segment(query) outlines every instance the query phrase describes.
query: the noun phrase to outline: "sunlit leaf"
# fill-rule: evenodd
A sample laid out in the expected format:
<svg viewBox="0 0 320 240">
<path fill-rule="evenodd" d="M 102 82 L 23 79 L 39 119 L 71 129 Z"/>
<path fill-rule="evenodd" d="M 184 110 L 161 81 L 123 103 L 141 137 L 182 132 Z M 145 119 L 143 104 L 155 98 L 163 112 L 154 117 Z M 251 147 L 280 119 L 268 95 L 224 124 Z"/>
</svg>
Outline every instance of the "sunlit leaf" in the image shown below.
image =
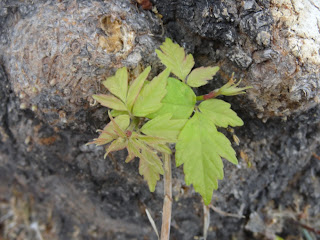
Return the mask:
<svg viewBox="0 0 320 240">
<path fill-rule="evenodd" d="M 168 78 L 167 91 L 166 95 L 161 102 L 163 105 L 159 110 L 154 113 L 147 116 L 149 118 L 154 118 L 161 115 L 168 113 L 172 114 L 172 119 L 185 119 L 189 118 L 193 111 L 196 101 L 196 96 L 191 88 L 185 84 L 178 80 L 174 78 Z"/>
<path fill-rule="evenodd" d="M 160 50 L 156 50 L 156 52 L 159 58 L 164 65 L 171 70 L 172 73 L 176 75 L 179 79 L 184 80 L 186 77 L 190 72 L 194 65 L 194 60 L 192 55 L 190 54 L 186 56 L 185 53 L 184 49 L 177 44 L 173 43 L 171 39 L 167 38 L 166 38 L 165 42 L 160 46 L 161 52 Z"/>
<path fill-rule="evenodd" d="M 136 137 L 137 138 L 144 141 L 149 143 L 152 144 L 164 144 L 168 143 L 168 139 L 157 137 L 145 135 L 137 134 Z"/>
<path fill-rule="evenodd" d="M 214 123 L 216 125 L 220 127 L 225 127 L 225 129 L 229 125 L 233 127 L 238 126 L 242 126 L 243 122 L 237 115 L 234 111 L 230 109 L 230 104 L 222 100 L 216 99 L 208 99 L 210 100 L 203 101 L 199 106 L 200 111 L 211 119 Z"/>
<path fill-rule="evenodd" d="M 116 117 L 120 115 L 129 115 L 128 111 L 122 111 L 114 110 L 115 109 L 111 110 L 110 114 L 111 112 L 111 116 Z"/>
<path fill-rule="evenodd" d="M 241 82 L 241 80 L 239 80 L 236 84 L 236 82 L 233 78 L 233 74 L 231 78 L 231 79 L 224 85 L 219 89 L 217 91 L 218 95 L 232 96 L 237 95 L 243 94 L 246 92 L 244 91 L 253 87 L 251 86 L 250 86 L 239 88 L 238 87 Z"/>
<path fill-rule="evenodd" d="M 124 131 L 117 123 L 111 115 L 109 110 L 108 114 L 110 119 L 113 124 L 113 131 L 116 132 L 119 137 L 125 138 L 126 136 L 125 132 Z M 128 114 L 127 117 L 129 117 Z M 125 114 L 124 116 L 126 116 Z"/>
<path fill-rule="evenodd" d="M 124 67 L 117 70 L 115 76 L 110 77 L 106 79 L 106 80 L 102 82 L 105 87 L 113 94 L 119 98 L 124 102 L 126 102 L 127 91 L 128 87 L 128 75 L 126 67 Z"/>
<path fill-rule="evenodd" d="M 167 83 L 167 79 L 170 73 L 170 69 L 165 69 L 163 72 L 153 79 L 150 83 L 145 85 L 142 89 L 137 99 L 134 104 L 132 112 L 133 112 L 134 116 L 143 117 L 158 110 L 161 106 L 161 101 L 166 94 L 167 92 L 166 87 Z"/>
<path fill-rule="evenodd" d="M 157 155 L 157 154 L 144 148 L 142 151 L 142 157 L 140 158 L 139 165 L 139 174 L 142 175 L 147 182 L 149 187 L 150 192 L 154 192 L 157 181 L 160 179 L 160 174 L 163 174 L 163 170 L 162 163 L 160 159 Z"/>
<path fill-rule="evenodd" d="M 190 74 L 187 79 L 187 84 L 192 87 L 199 87 L 204 85 L 207 84 L 208 80 L 211 80 L 215 74 L 216 74 L 219 69 L 219 67 L 201 67 L 193 70 Z"/>
<path fill-rule="evenodd" d="M 123 131 L 127 129 L 130 123 L 130 117 L 127 115 L 121 115 L 117 117 L 116 117 L 112 123 L 112 121 L 107 124 L 102 131 L 102 132 L 99 137 L 92 142 L 93 143 L 94 143 L 97 145 L 103 145 L 108 143 L 117 138 L 118 138 L 118 136 L 115 131 L 114 122 L 120 127 Z"/>
<path fill-rule="evenodd" d="M 149 121 L 145 124 L 143 126 L 140 130 L 145 134 L 147 135 L 166 138 L 167 139 L 171 139 L 175 142 L 177 139 L 180 132 L 182 128 L 185 124 L 187 120 L 185 119 L 171 119 L 172 114 L 168 113 L 163 115 L 162 115 L 155 118 Z"/>
<path fill-rule="evenodd" d="M 218 132 L 213 122 L 200 112 L 196 112 L 190 120 L 186 124 L 180 133 L 176 147 L 176 162 L 177 166 L 184 164 L 183 168 L 185 175 L 185 180 L 188 185 L 193 184 L 195 190 L 201 194 L 206 205 L 210 204 L 213 190 L 218 188 L 217 180 L 223 178 L 223 164 L 221 158 L 222 157 L 237 165 L 237 160 L 233 149 L 230 142 L 222 133 Z"/>
<path fill-rule="evenodd" d="M 160 178 L 160 174 L 163 174 L 163 171 L 162 162 L 158 156 L 156 152 L 152 151 L 149 147 L 139 140 L 134 138 L 130 138 L 128 144 L 127 148 L 129 153 L 129 156 L 131 156 L 131 159 L 133 155 L 139 158 L 140 159 L 139 164 L 139 171 L 140 175 L 143 175 L 145 180 L 147 181 L 150 191 L 152 192 L 156 189 L 155 188 L 157 182 Z"/>
<path fill-rule="evenodd" d="M 138 138 L 140 140 L 153 149 L 157 151 L 162 153 L 166 153 L 170 154 L 172 153 L 171 150 L 165 143 L 170 142 L 170 140 L 168 141 L 169 140 L 162 141 L 164 140 L 159 140 L 159 138 L 157 137 L 147 136 L 139 135 Z"/>
<path fill-rule="evenodd" d="M 111 95 L 100 94 L 96 95 L 91 96 L 102 105 L 109 108 L 121 111 L 126 111 L 127 109 L 126 105 L 119 99 L 115 97 L 112 95 Z"/>
<path fill-rule="evenodd" d="M 127 96 L 127 107 L 130 112 L 131 112 L 134 102 L 135 102 L 148 75 L 151 70 L 151 67 L 149 66 L 133 81 L 129 87 L 128 93 Z"/>
<path fill-rule="evenodd" d="M 122 138 L 117 138 L 117 139 L 113 141 L 110 145 L 110 146 L 107 147 L 106 152 L 104 156 L 105 159 L 106 157 L 110 152 L 117 151 L 124 149 L 127 145 L 128 143 L 126 139 Z"/>
</svg>

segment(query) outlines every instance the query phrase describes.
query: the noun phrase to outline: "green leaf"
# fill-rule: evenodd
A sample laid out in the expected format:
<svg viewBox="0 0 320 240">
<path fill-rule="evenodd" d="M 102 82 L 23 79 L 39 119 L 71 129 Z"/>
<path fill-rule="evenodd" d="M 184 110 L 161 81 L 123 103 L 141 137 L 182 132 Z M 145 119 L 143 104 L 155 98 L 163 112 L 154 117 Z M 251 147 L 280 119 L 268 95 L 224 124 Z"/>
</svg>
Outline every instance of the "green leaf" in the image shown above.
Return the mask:
<svg viewBox="0 0 320 240">
<path fill-rule="evenodd" d="M 234 79 L 233 78 L 233 74 L 231 78 L 225 85 L 223 85 L 219 90 L 218 88 L 218 92 L 217 96 L 219 95 L 232 96 L 242 94 L 246 93 L 245 92 L 245 90 L 252 88 L 252 86 L 250 86 L 239 88 L 238 87 L 241 82 L 241 80 L 240 80 L 236 83 Z"/>
<path fill-rule="evenodd" d="M 129 88 L 127 96 L 127 107 L 130 113 L 135 102 L 146 79 L 148 75 L 151 70 L 151 67 L 149 66 L 133 81 Z"/>
<path fill-rule="evenodd" d="M 126 134 L 123 129 L 119 126 L 112 116 L 111 117 L 110 111 L 108 111 L 108 115 L 110 119 L 113 124 L 113 130 L 119 137 L 126 138 Z"/>
<path fill-rule="evenodd" d="M 192 118 L 188 121 L 180 133 L 176 147 L 176 165 L 179 166 L 184 163 L 185 180 L 188 185 L 193 183 L 195 190 L 201 194 L 206 205 L 208 205 L 211 201 L 213 189 L 217 189 L 218 185 L 217 180 L 223 178 L 223 165 L 221 157 L 225 158 L 231 162 L 237 165 L 237 160 L 233 149 L 229 140 L 221 133 L 217 131 L 214 123 L 203 114 L 197 111 Z"/>
<path fill-rule="evenodd" d="M 162 115 L 155 118 L 149 121 L 145 124 L 143 126 L 140 130 L 145 134 L 147 135 L 166 138 L 167 139 L 172 139 L 174 143 L 178 139 L 178 135 L 185 124 L 187 120 L 185 119 L 175 119 L 171 120 L 171 118 L 172 114 L 168 113 L 163 115 Z"/>
<path fill-rule="evenodd" d="M 243 125 L 243 121 L 237 115 L 234 111 L 230 109 L 230 104 L 222 100 L 216 99 L 208 99 L 210 100 L 203 101 L 199 106 L 200 111 L 211 119 L 214 123 L 216 125 L 220 127 L 225 127 L 225 129 L 229 125 L 233 127 L 237 126 L 241 126 Z"/>
<path fill-rule="evenodd" d="M 129 115 L 128 111 L 122 111 L 114 110 L 115 109 L 111 110 L 110 114 L 111 112 L 111 116 L 116 117 L 120 115 Z"/>
<path fill-rule="evenodd" d="M 102 82 L 105 87 L 113 94 L 119 98 L 124 102 L 126 102 L 127 93 L 128 85 L 128 75 L 126 67 L 124 67 L 117 70 L 115 76 L 110 77 L 106 79 L 106 80 Z"/>
<path fill-rule="evenodd" d="M 219 67 L 201 67 L 193 70 L 190 74 L 187 79 L 187 84 L 192 87 L 199 87 L 204 85 L 207 84 L 208 80 L 211 80 L 215 74 L 216 74 L 219 69 Z"/>
<path fill-rule="evenodd" d="M 123 138 L 119 138 L 115 140 L 109 145 L 111 146 L 107 147 L 106 152 L 104 156 L 105 159 L 106 157 L 110 152 L 117 151 L 124 149 L 128 144 L 127 139 Z"/>
<path fill-rule="evenodd" d="M 137 138 L 150 147 L 155 150 L 159 152 L 164 153 L 172 154 L 171 149 L 165 144 L 170 141 L 161 139 L 157 137 L 148 136 L 140 135 Z"/>
<path fill-rule="evenodd" d="M 135 103 L 134 104 L 133 109 L 132 111 L 134 116 L 143 117 L 149 114 L 154 112 L 160 108 L 162 106 L 161 101 L 166 94 L 167 92 L 166 87 L 167 83 L 167 79 L 170 73 L 170 69 L 165 69 L 163 72 L 156 77 L 148 84 L 143 87 Z"/>
<path fill-rule="evenodd" d="M 100 94 L 96 95 L 91 96 L 102 105 L 109 108 L 121 111 L 126 111 L 127 109 L 126 105 L 120 100 L 112 95 L 109 95 Z"/>
<path fill-rule="evenodd" d="M 160 50 L 156 50 L 156 52 L 159 58 L 164 65 L 171 70 L 173 74 L 174 74 L 179 78 L 184 81 L 186 77 L 190 72 L 194 65 L 194 60 L 192 55 L 190 54 L 186 57 L 184 49 L 177 44 L 173 43 L 171 39 L 167 38 L 166 38 L 165 42 L 160 46 L 161 52 Z"/>
<path fill-rule="evenodd" d="M 130 117 L 127 115 L 121 115 L 117 117 L 116 117 L 112 123 L 112 121 L 107 124 L 102 131 L 102 132 L 99 137 L 92 142 L 93 143 L 94 143 L 97 145 L 103 145 L 108 143 L 117 138 L 118 136 L 114 130 L 115 129 L 114 125 L 114 121 L 123 131 L 127 129 L 130 123 Z"/>
<path fill-rule="evenodd" d="M 147 182 L 149 187 L 150 192 L 154 192 L 157 181 L 160 179 L 160 174 L 163 174 L 163 170 L 162 163 L 160 159 L 157 155 L 157 154 L 147 149 L 143 149 L 141 153 L 142 155 L 139 162 L 139 174 L 144 176 L 144 178 Z"/>
<path fill-rule="evenodd" d="M 142 142 L 137 139 L 131 138 L 129 139 L 128 148 L 129 156 L 133 156 L 134 155 L 140 159 L 139 164 L 139 174 L 144 176 L 144 178 L 147 182 L 150 190 L 152 193 L 155 189 L 155 187 L 157 182 L 160 178 L 160 174 L 163 174 L 163 171 L 162 162 L 155 152 L 153 151 L 149 148 Z"/>
<path fill-rule="evenodd" d="M 188 119 L 193 112 L 196 101 L 196 96 L 191 88 L 184 83 L 174 78 L 168 78 L 167 91 L 166 95 L 161 102 L 163 104 L 161 108 L 157 111 L 147 116 L 147 117 L 151 119 L 164 114 L 168 113 L 172 114 L 172 119 Z"/>
<path fill-rule="evenodd" d="M 132 137 L 134 137 L 143 141 L 147 142 L 151 144 L 166 144 L 168 139 L 158 137 L 143 135 L 138 134 L 134 135 L 135 134 L 133 131 Z"/>
</svg>

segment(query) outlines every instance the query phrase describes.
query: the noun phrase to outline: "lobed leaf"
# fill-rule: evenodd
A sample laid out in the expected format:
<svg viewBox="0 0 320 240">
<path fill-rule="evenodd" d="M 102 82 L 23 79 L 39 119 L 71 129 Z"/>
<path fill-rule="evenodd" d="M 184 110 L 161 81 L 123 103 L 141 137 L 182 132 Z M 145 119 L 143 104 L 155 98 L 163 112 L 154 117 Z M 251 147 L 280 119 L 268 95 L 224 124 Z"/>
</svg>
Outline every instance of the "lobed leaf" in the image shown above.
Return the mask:
<svg viewBox="0 0 320 240">
<path fill-rule="evenodd" d="M 203 101 L 199 106 L 200 111 L 211 119 L 214 123 L 216 125 L 220 127 L 228 127 L 228 125 L 235 127 L 236 126 L 241 126 L 243 125 L 243 121 L 237 115 L 234 111 L 230 109 L 231 105 L 228 103 L 222 100 L 216 99 L 208 99 L 210 100 Z"/>
<path fill-rule="evenodd" d="M 100 94 L 96 95 L 91 96 L 102 105 L 109 108 L 121 111 L 126 111 L 127 109 L 126 105 L 120 100 L 112 95 L 109 95 Z"/>
<path fill-rule="evenodd" d="M 167 83 L 167 79 L 171 71 L 167 68 L 150 82 L 150 83 L 145 85 L 142 89 L 135 103 L 134 104 L 133 109 L 132 111 L 134 116 L 143 117 L 147 115 L 156 111 L 162 106 L 161 101 L 166 94 L 167 92 L 166 87 Z"/>
<path fill-rule="evenodd" d="M 212 121 L 203 114 L 199 112 L 196 112 L 191 119 L 189 119 L 179 135 L 177 144 L 176 145 L 176 165 L 179 166 L 184 163 L 185 180 L 188 185 L 193 184 L 195 190 L 201 194 L 206 205 L 208 205 L 211 201 L 213 190 L 218 188 L 218 179 L 223 179 L 223 165 L 221 157 L 225 158 L 231 162 L 237 165 L 237 160 L 233 149 L 229 140 L 221 133 L 217 131 L 215 126 Z"/>
<path fill-rule="evenodd" d="M 104 156 L 105 159 L 106 157 L 110 152 L 117 151 L 121 150 L 127 147 L 128 143 L 126 139 L 122 138 L 118 138 L 112 142 L 109 147 L 106 148 L 106 152 Z"/>
<path fill-rule="evenodd" d="M 126 134 L 123 129 L 119 126 L 112 116 L 111 115 L 109 110 L 108 113 L 110 119 L 113 124 L 113 130 L 119 137 L 126 138 Z M 129 117 L 128 114 L 127 117 Z M 126 116 L 125 114 L 124 116 Z"/>
<path fill-rule="evenodd" d="M 186 77 L 190 72 L 194 65 L 194 60 L 192 55 L 190 54 L 186 56 L 185 53 L 184 48 L 181 47 L 177 44 L 173 43 L 171 39 L 170 38 L 166 38 L 165 42 L 160 46 L 161 52 L 160 50 L 156 50 L 156 52 L 160 60 L 166 67 L 170 69 L 172 73 L 176 75 L 179 78 L 184 81 Z"/>
<path fill-rule="evenodd" d="M 118 138 L 118 136 L 114 130 L 115 129 L 114 124 L 114 122 L 120 127 L 123 131 L 127 129 L 130 123 L 130 117 L 127 115 L 122 115 L 115 118 L 114 121 L 109 122 L 104 128 L 102 131 L 102 132 L 99 137 L 92 142 L 98 145 L 103 145 L 108 143 L 117 138 Z"/>
<path fill-rule="evenodd" d="M 165 138 L 168 139 L 172 139 L 173 142 L 176 142 L 178 135 L 185 124 L 187 120 L 188 119 L 171 119 L 172 115 L 172 114 L 168 113 L 160 116 L 158 116 L 144 124 L 142 128 L 140 129 L 144 134 L 152 136 Z"/>
<path fill-rule="evenodd" d="M 151 70 L 151 67 L 149 66 L 133 81 L 129 88 L 127 96 L 127 107 L 130 112 L 131 112 L 133 106 L 141 90 L 148 75 Z"/>
<path fill-rule="evenodd" d="M 153 119 L 151 118 L 169 113 L 172 114 L 172 119 L 188 119 L 193 112 L 196 101 L 196 96 L 191 88 L 184 83 L 174 78 L 168 78 L 167 91 L 166 95 L 161 102 L 163 106 L 159 110 L 154 113 L 148 115 L 147 117 Z"/>
<path fill-rule="evenodd" d="M 134 155 L 140 159 L 139 164 L 139 174 L 144 176 L 144 178 L 147 182 L 150 190 L 152 193 L 155 189 L 155 187 L 157 182 L 160 178 L 160 174 L 163 174 L 163 170 L 162 163 L 160 159 L 157 155 L 156 152 L 153 151 L 149 148 L 142 142 L 137 139 L 131 138 L 130 139 L 128 144 L 128 148 L 129 156 L 130 156 Z"/>
<path fill-rule="evenodd" d="M 120 115 L 129 115 L 128 111 L 120 111 L 112 109 L 110 113 L 112 117 L 116 117 Z"/>
<path fill-rule="evenodd" d="M 208 80 L 211 80 L 215 74 L 216 74 L 219 69 L 219 67 L 201 67 L 193 70 L 190 74 L 187 79 L 187 84 L 192 87 L 199 87 L 204 85 L 207 84 Z"/>
<path fill-rule="evenodd" d="M 124 102 L 126 102 L 127 93 L 128 85 L 128 76 L 127 69 L 128 68 L 124 67 L 117 70 L 115 76 L 110 77 L 106 79 L 106 80 L 102 82 L 105 87 L 113 94 L 123 101 Z"/>
<path fill-rule="evenodd" d="M 160 179 L 160 174 L 163 174 L 163 170 L 162 163 L 160 159 L 156 154 L 151 151 L 147 149 L 143 149 L 141 155 L 142 153 L 142 157 L 140 158 L 139 165 L 139 174 L 144 176 L 144 178 L 147 182 L 149 187 L 150 192 L 154 192 L 157 181 Z"/>
</svg>

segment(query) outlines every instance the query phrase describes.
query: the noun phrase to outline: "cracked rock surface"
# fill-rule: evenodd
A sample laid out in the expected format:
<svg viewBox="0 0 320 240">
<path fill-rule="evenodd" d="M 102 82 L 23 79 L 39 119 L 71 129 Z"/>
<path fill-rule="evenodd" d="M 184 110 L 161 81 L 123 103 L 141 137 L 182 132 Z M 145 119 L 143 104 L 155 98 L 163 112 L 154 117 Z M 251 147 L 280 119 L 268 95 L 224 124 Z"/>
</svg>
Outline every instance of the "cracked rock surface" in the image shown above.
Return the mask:
<svg viewBox="0 0 320 240">
<path fill-rule="evenodd" d="M 206 93 L 226 82 L 234 71 L 237 78 L 243 78 L 242 84 L 254 86 L 247 94 L 225 99 L 245 122 L 244 126 L 235 130 L 241 146 L 234 145 L 239 161 L 238 167 L 225 162 L 225 178 L 214 193 L 212 204 L 219 211 L 211 211 L 211 221 L 207 239 L 274 239 L 276 235 L 290 239 L 298 239 L 303 236 L 303 223 L 315 230 L 319 230 L 320 206 L 320 159 L 320 123 L 319 90 L 320 6 L 317 0 L 228 0 L 152 0 L 154 11 L 144 9 L 133 0 L 58 0 L 34 1 L 2 0 L 0 4 L 0 239 L 59 239 L 157 239 L 145 213 L 145 208 L 150 211 L 159 229 L 161 220 L 163 183 L 159 182 L 154 193 L 150 193 L 146 184 L 138 173 L 138 162 L 125 164 L 126 152 L 119 152 L 103 160 L 104 148 L 84 145 L 97 136 L 95 130 L 100 129 L 108 122 L 107 109 L 94 104 L 91 94 L 104 91 L 99 82 L 113 74 L 118 67 L 127 66 L 134 77 L 149 63 L 153 66 L 152 74 L 156 74 L 161 68 L 154 51 L 166 37 L 170 37 L 195 56 L 196 65 L 219 65 L 221 69 L 213 81 L 199 90 Z M 182 169 L 173 167 L 173 209 L 170 240 L 199 239 L 203 233 L 203 209 L 200 197 L 191 187 L 185 185 Z M 309 233 L 316 239 L 316 234 L 308 228 Z M 234 217 L 226 216 L 225 212 L 232 213 Z"/>
</svg>

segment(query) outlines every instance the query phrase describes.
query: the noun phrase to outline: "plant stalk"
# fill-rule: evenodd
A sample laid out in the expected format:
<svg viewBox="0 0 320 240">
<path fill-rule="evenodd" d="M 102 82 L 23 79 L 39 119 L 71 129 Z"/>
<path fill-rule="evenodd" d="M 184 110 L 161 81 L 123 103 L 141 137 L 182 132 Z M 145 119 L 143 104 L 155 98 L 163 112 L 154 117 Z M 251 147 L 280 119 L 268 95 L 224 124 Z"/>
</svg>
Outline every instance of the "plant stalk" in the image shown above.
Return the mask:
<svg viewBox="0 0 320 240">
<path fill-rule="evenodd" d="M 163 212 L 162 219 L 161 236 L 161 240 L 169 240 L 170 234 L 171 215 L 172 207 L 172 186 L 171 165 L 171 156 L 168 154 L 163 154 L 164 160 L 164 193 Z"/>
<path fill-rule="evenodd" d="M 204 95 L 198 96 L 196 98 L 197 101 L 202 101 L 210 99 L 215 98 L 218 96 L 219 96 L 219 92 L 215 90 L 210 92 L 209 93 Z"/>
</svg>

